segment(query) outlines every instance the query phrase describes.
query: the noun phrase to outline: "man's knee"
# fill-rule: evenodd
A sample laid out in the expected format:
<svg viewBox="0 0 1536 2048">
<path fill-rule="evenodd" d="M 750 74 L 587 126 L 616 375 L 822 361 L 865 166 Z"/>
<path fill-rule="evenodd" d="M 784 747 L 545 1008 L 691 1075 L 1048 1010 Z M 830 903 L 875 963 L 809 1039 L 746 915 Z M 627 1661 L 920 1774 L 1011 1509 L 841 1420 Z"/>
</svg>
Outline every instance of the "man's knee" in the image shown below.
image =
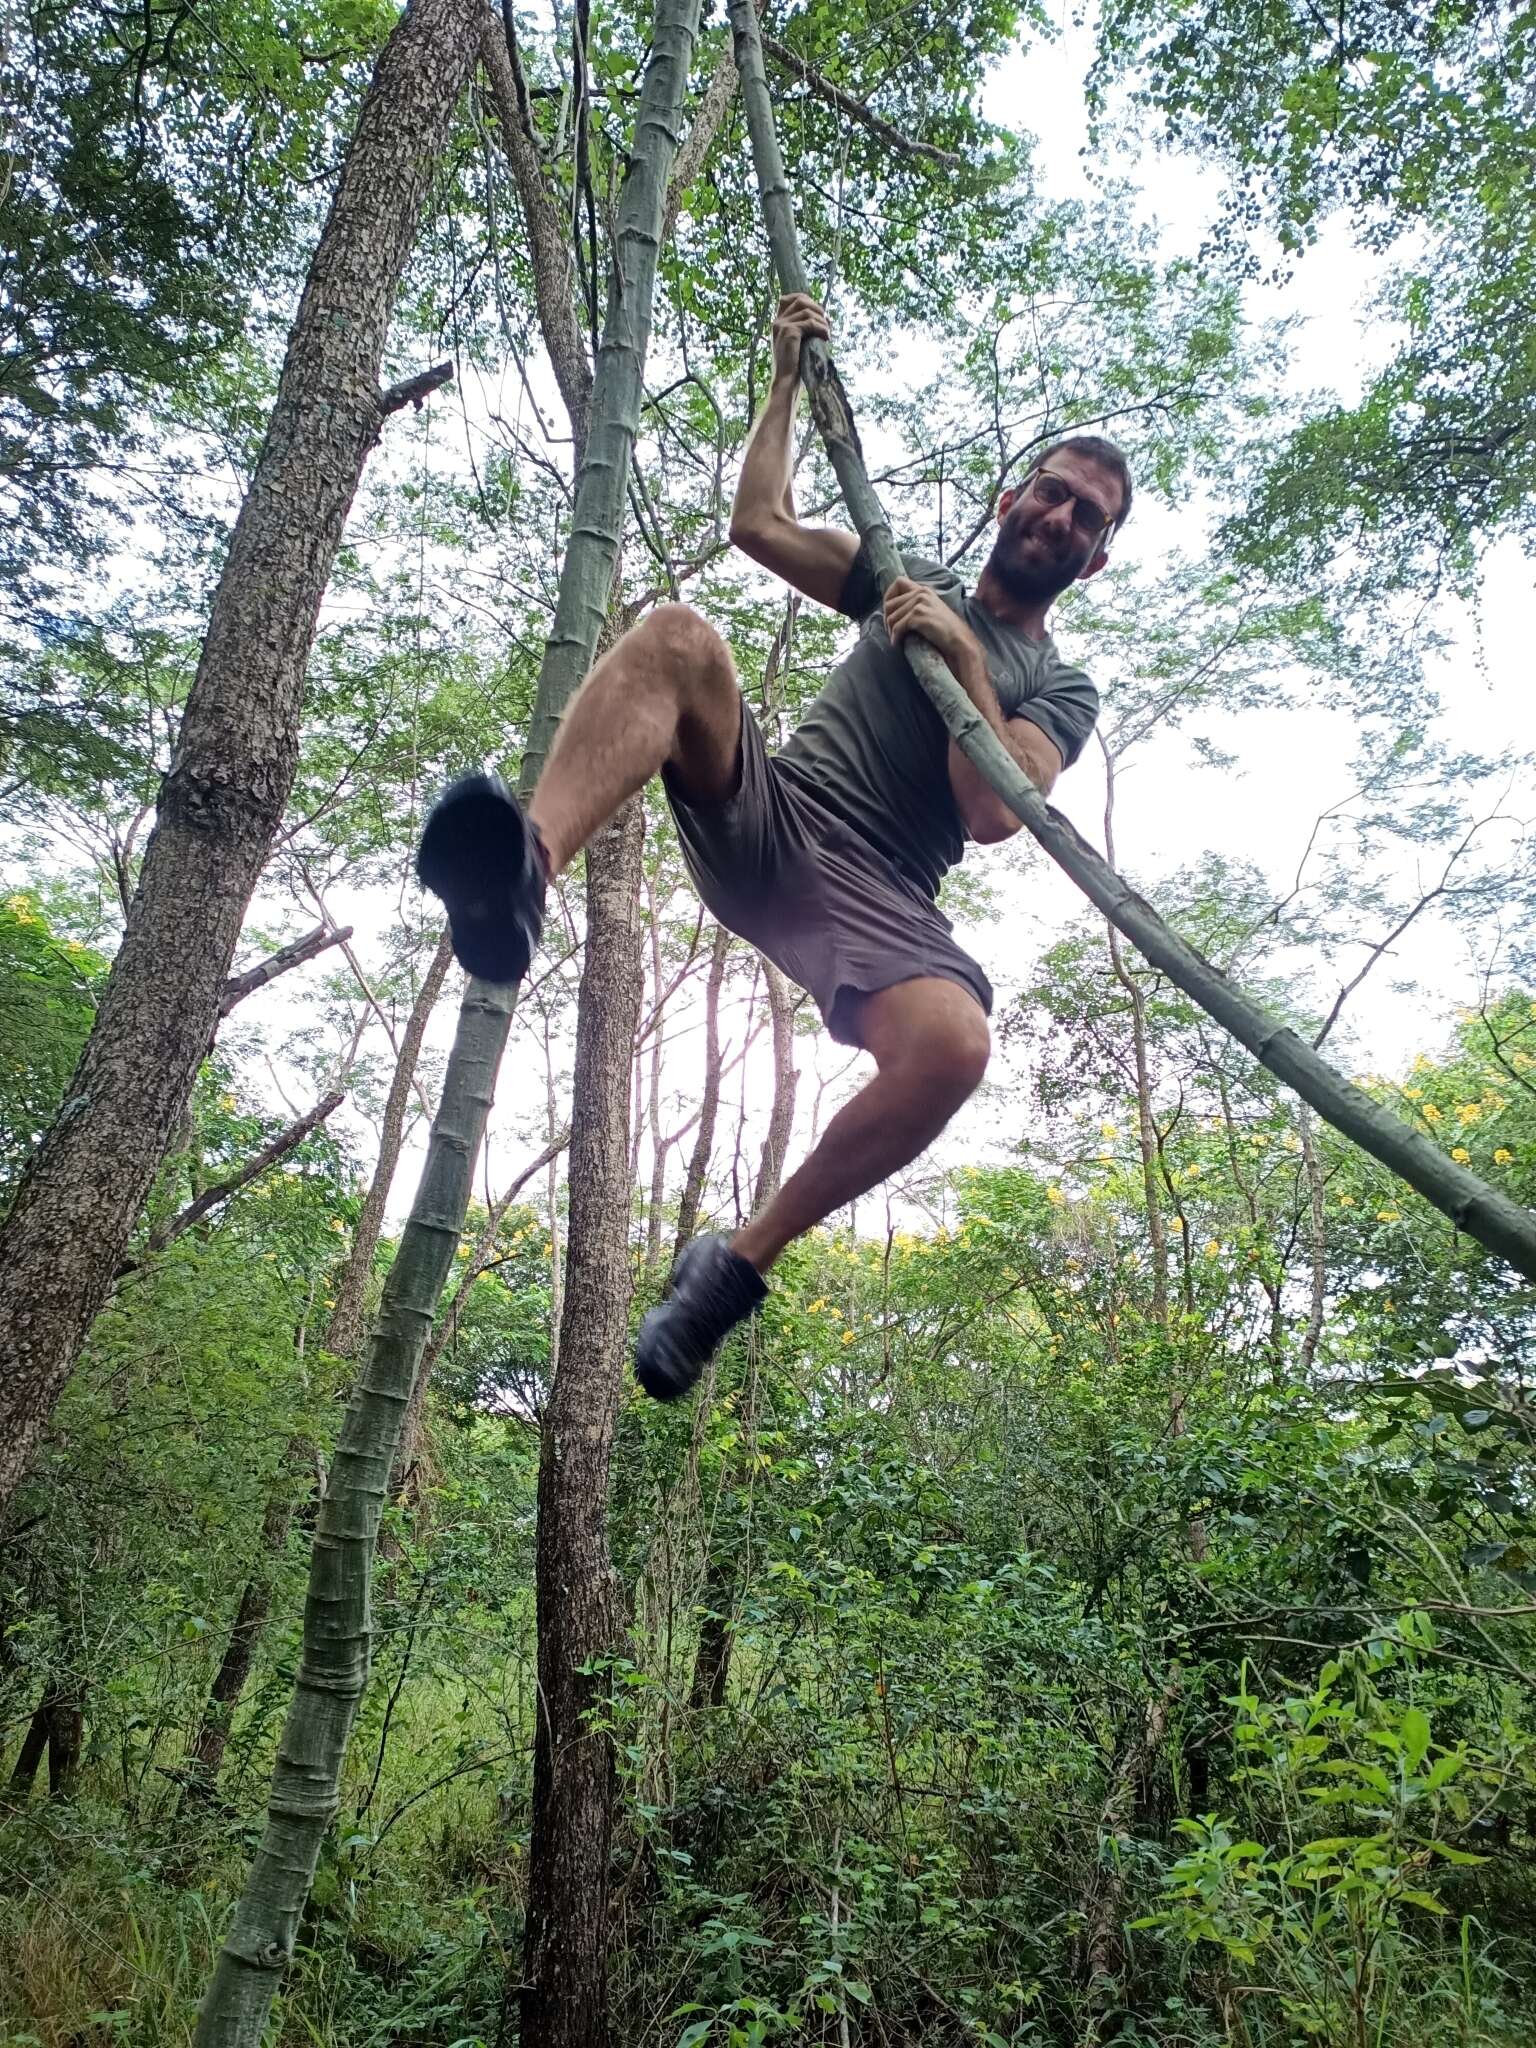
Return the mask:
<svg viewBox="0 0 1536 2048">
<path fill-rule="evenodd" d="M 701 615 L 685 604 L 673 602 L 657 606 L 633 629 L 635 639 L 682 692 L 691 696 L 735 689 L 734 663 L 726 643 Z"/>
<path fill-rule="evenodd" d="M 886 1049 L 881 1065 L 898 1069 L 922 1098 L 941 1108 L 946 1118 L 957 1110 L 979 1086 L 987 1067 L 991 1047 L 989 1023 L 979 1004 L 956 986 L 951 996 L 924 1015 L 907 1020 L 907 1026 Z"/>
</svg>

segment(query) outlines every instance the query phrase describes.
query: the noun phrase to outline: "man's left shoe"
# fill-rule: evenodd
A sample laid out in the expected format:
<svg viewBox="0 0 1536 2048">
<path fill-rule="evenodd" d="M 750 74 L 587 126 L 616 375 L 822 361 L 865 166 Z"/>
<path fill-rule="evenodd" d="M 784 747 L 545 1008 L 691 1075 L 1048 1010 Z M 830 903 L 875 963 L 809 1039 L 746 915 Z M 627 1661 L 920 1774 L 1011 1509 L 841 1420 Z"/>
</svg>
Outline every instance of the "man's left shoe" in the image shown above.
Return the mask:
<svg viewBox="0 0 1536 2048">
<path fill-rule="evenodd" d="M 758 1309 L 767 1295 L 766 1283 L 754 1267 L 731 1248 L 725 1236 L 711 1235 L 693 1240 L 678 1258 L 669 1297 L 645 1315 L 636 1344 L 635 1369 L 642 1388 L 656 1400 L 673 1401 L 689 1391 L 728 1333 Z"/>
</svg>

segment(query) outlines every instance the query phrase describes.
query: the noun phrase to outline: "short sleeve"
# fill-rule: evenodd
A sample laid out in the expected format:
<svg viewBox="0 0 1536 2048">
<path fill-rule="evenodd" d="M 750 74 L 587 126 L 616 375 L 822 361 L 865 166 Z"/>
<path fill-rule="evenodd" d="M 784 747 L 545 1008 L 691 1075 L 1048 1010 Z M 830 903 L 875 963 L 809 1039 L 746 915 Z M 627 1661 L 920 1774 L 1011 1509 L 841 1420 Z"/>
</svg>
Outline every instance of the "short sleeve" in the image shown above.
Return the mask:
<svg viewBox="0 0 1536 2048">
<path fill-rule="evenodd" d="M 1087 673 L 1078 668 L 1056 663 L 1038 693 L 1019 703 L 1014 714 L 1038 726 L 1058 749 L 1065 767 L 1070 767 L 1080 755 L 1096 724 L 1100 702 L 1098 693 Z"/>
<path fill-rule="evenodd" d="M 846 578 L 837 608 L 846 616 L 862 624 L 880 609 L 879 585 L 865 545 L 861 544 Z M 955 571 L 934 559 L 915 554 L 903 554 L 904 571 L 912 580 L 931 584 L 948 604 L 958 608 L 964 595 L 963 582 Z"/>
</svg>

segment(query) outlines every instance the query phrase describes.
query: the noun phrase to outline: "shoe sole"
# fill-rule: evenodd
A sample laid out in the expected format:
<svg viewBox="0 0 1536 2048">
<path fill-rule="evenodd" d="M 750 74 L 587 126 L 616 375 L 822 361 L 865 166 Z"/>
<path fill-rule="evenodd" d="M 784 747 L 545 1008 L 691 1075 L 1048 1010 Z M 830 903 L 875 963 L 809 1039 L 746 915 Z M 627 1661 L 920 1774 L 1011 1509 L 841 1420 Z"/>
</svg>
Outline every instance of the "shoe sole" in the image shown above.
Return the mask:
<svg viewBox="0 0 1536 2048">
<path fill-rule="evenodd" d="M 422 885 L 442 900 L 447 913 L 455 956 L 467 972 L 490 983 L 511 984 L 524 978 L 533 947 L 517 897 L 516 881 L 524 875 L 532 855 L 528 826 L 514 797 L 498 776 L 469 776 L 446 792 L 433 809 L 424 827 L 417 858 L 417 873 Z"/>
</svg>

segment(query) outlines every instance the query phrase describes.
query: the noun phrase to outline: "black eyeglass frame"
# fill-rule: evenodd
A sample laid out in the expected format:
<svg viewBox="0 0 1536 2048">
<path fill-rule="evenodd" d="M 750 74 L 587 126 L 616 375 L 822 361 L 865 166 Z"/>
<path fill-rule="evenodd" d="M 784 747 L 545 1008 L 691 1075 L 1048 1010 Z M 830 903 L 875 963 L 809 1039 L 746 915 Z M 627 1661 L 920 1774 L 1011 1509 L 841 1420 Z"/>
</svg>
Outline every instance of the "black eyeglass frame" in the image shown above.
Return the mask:
<svg viewBox="0 0 1536 2048">
<path fill-rule="evenodd" d="M 1064 495 L 1055 500 L 1055 507 L 1071 501 L 1073 508 L 1073 525 L 1079 533 L 1096 547 L 1106 543 L 1114 524 L 1114 515 L 1106 514 L 1098 502 L 1081 494 L 1059 473 L 1041 467 L 1033 470 L 1025 480 L 1025 487 L 1033 489 L 1043 478 L 1056 485 Z M 1096 523 L 1091 526 L 1085 525 L 1079 515 L 1085 509 Z"/>
</svg>

